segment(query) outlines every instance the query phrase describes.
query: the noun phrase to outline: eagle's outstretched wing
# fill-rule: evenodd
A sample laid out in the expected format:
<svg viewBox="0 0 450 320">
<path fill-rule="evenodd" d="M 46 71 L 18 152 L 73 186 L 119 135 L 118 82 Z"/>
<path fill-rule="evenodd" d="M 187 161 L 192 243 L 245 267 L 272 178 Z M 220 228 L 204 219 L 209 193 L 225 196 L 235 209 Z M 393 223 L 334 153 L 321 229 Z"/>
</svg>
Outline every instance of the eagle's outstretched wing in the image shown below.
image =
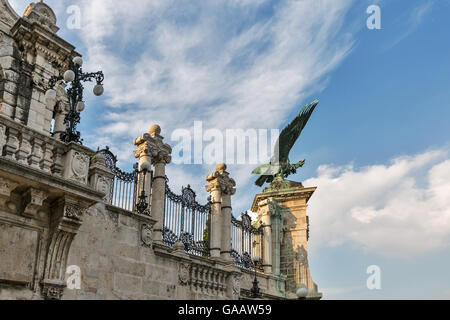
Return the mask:
<svg viewBox="0 0 450 320">
<path fill-rule="evenodd" d="M 317 105 L 318 105 L 318 100 L 316 100 L 309 104 L 302 108 L 302 109 L 296 117 L 281 133 L 276 143 L 275 148 L 274 155 L 276 162 L 286 162 L 288 159 L 290 151 L 299 137 L 301 133 L 305 127 Z M 276 159 L 278 153 L 279 158 Z"/>
</svg>

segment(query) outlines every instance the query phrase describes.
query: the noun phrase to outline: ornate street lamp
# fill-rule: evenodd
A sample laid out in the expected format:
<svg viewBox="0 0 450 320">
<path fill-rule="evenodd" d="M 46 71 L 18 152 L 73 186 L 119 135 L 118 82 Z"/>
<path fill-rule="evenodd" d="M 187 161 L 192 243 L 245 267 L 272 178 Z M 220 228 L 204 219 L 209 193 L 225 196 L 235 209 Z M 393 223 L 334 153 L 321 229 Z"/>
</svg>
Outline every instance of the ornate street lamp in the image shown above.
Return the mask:
<svg viewBox="0 0 450 320">
<path fill-rule="evenodd" d="M 49 79 L 49 85 L 50 89 L 45 94 L 46 99 L 52 101 L 56 101 L 56 91 L 53 89 L 57 82 L 61 80 L 71 84 L 67 92 L 70 102 L 70 110 L 65 116 L 64 123 L 66 126 L 66 130 L 62 132 L 55 132 L 52 134 L 60 133 L 60 139 L 67 143 L 71 142 L 82 143 L 82 139 L 80 139 L 80 132 L 75 129 L 80 122 L 80 114 L 85 108 L 85 104 L 83 101 L 83 94 L 84 88 L 82 83 L 96 81 L 93 91 L 96 96 L 101 96 L 104 91 L 103 85 L 104 76 L 102 71 L 94 73 L 83 73 L 82 69 L 83 61 L 81 57 L 78 56 L 73 58 L 69 57 L 69 69 L 65 72 L 63 76 L 55 76 Z"/>
<path fill-rule="evenodd" d="M 146 162 L 142 163 L 140 167 L 141 171 L 138 171 L 138 174 L 143 173 L 143 178 L 142 189 L 141 193 L 138 198 L 139 198 L 139 200 L 136 206 L 136 209 L 139 214 L 145 214 L 149 215 L 149 211 L 148 209 L 149 205 L 147 201 L 147 196 L 145 190 L 145 180 L 147 172 L 149 171 L 151 167 L 150 163 L 146 161 Z"/>
<path fill-rule="evenodd" d="M 257 275 L 256 271 L 257 267 L 257 263 L 259 263 L 260 259 L 258 256 L 255 256 L 253 260 L 254 260 L 254 278 L 253 285 L 251 291 L 252 294 L 252 298 L 259 298 L 260 296 L 260 292 L 259 283 L 257 279 Z"/>
</svg>

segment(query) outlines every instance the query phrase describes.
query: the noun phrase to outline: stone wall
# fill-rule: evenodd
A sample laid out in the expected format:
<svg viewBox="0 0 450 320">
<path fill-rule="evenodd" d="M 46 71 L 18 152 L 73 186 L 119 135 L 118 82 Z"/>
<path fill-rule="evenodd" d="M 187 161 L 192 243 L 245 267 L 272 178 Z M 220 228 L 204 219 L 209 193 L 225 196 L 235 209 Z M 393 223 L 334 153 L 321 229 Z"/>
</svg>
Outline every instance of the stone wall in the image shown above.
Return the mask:
<svg viewBox="0 0 450 320">
<path fill-rule="evenodd" d="M 73 243 L 68 260 L 68 265 L 76 265 L 81 268 L 81 290 L 65 290 L 64 299 L 172 299 L 176 298 L 176 292 L 178 267 L 176 262 L 156 256 L 151 248 L 142 241 L 141 236 L 142 229 L 145 224 L 154 224 L 148 218 L 135 215 L 131 216 L 125 211 L 108 208 L 103 204 L 98 204 L 89 211 L 79 232 Z"/>
<path fill-rule="evenodd" d="M 48 104 L 45 98 L 45 92 L 48 88 L 48 80 L 53 76 L 59 76 L 67 67 L 67 60 L 70 55 L 79 55 L 74 52 L 74 47 L 56 35 L 56 18 L 50 7 L 44 3 L 32 3 L 27 9 L 23 17 L 19 18 L 10 8 L 8 2 L 4 0 L 0 0 L 0 114 L 14 120 L 43 133 L 49 134 L 54 113 L 67 112 L 64 108 L 67 104 L 65 94 L 57 96 L 57 105 Z"/>
<path fill-rule="evenodd" d="M 63 299 L 137 299 L 161 299 L 165 300 L 180 299 L 196 300 L 217 299 L 235 299 L 244 298 L 250 291 L 254 274 L 217 261 L 185 254 L 182 247 L 178 249 L 146 243 L 143 239 L 143 226 L 151 225 L 155 222 L 149 217 L 132 214 L 126 211 L 103 204 L 97 204 L 87 212 L 82 226 L 73 242 L 68 261 L 68 266 L 75 265 L 81 269 L 81 288 L 77 290 L 65 289 Z M 261 290 L 269 298 L 284 298 L 284 287 L 278 283 L 278 279 L 268 275 L 258 274 Z"/>
</svg>

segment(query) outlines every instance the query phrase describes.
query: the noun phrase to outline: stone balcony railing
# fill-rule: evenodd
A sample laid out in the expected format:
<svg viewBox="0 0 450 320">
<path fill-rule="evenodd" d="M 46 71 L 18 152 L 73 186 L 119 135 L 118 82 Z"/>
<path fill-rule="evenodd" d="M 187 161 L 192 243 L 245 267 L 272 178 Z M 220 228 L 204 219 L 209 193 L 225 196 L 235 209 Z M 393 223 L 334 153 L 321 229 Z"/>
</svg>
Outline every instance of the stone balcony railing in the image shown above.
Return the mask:
<svg viewBox="0 0 450 320">
<path fill-rule="evenodd" d="M 30 128 L 12 120 L 4 116 L 0 115 L 0 157 L 11 162 L 36 170 L 49 177 L 60 178 L 66 181 L 75 183 L 81 186 L 89 187 L 94 190 L 104 193 L 106 197 L 109 190 L 111 181 L 113 175 L 106 166 L 104 158 L 95 155 L 94 151 L 84 146 L 74 143 L 67 144 L 57 139 Z"/>
<path fill-rule="evenodd" d="M 31 167 L 54 175 L 60 177 L 63 175 L 63 168 L 62 157 L 66 147 L 64 143 L 53 138 L 45 135 L 0 115 L 0 145 L 1 155 L 7 159 L 12 160 Z"/>
</svg>

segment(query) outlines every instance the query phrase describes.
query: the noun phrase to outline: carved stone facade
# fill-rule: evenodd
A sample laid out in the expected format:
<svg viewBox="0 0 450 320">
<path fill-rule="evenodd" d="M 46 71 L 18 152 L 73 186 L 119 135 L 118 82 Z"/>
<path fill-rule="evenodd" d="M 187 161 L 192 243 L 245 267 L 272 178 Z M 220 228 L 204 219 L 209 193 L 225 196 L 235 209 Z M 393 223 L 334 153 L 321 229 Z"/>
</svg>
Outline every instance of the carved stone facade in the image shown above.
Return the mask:
<svg viewBox="0 0 450 320">
<path fill-rule="evenodd" d="M 307 257 L 308 255 L 308 235 L 309 229 L 308 218 L 306 214 L 307 205 L 308 201 L 317 188 L 306 188 L 300 183 L 289 181 L 285 181 L 280 187 L 273 186 L 265 190 L 264 192 L 256 195 L 253 204 L 252 211 L 258 213 L 258 220 L 267 223 L 270 221 L 273 242 L 271 243 L 272 249 L 273 272 L 277 274 L 278 272 L 286 277 L 286 290 L 289 297 L 294 298 L 296 290 L 305 286 L 308 290 L 308 299 L 319 299 L 323 296 L 318 290 L 317 286 L 313 281 L 311 276 Z M 279 243 L 276 239 L 280 239 Z"/>
<path fill-rule="evenodd" d="M 254 272 L 237 267 L 231 257 L 231 198 L 236 192 L 236 184 L 222 163 L 208 178 L 206 190 L 211 194 L 210 206 L 204 206 L 211 210 L 210 251 L 200 256 L 186 253 L 184 244 L 179 241 L 172 248 L 162 241 L 166 194 L 166 180 L 165 168 L 171 161 L 171 147 L 165 143 L 158 125 L 152 126 L 149 131 L 134 141 L 136 148 L 134 154 L 141 166 L 146 162 L 151 163 L 153 178 L 143 181 L 143 173 L 132 172 L 129 182 L 132 202 L 137 200 L 134 193 L 141 184 L 149 199 L 150 210 L 141 215 L 132 205 L 128 209 L 112 206 L 112 191 L 118 178 L 117 172 L 111 169 L 103 155 L 79 144 L 60 142 L 57 132 L 52 136 L 49 131 L 53 120 L 55 132 L 64 129 L 64 116 L 67 111 L 68 102 L 64 82 L 56 85 L 57 97 L 53 104 L 45 100 L 45 93 L 50 76 L 59 75 L 66 70 L 69 56 L 77 55 L 75 48 L 57 35 L 56 16 L 47 4 L 40 2 L 30 4 L 21 18 L 14 12 L 6 0 L 0 1 L 0 299 L 244 299 L 249 298 Z M 263 299 L 285 299 L 285 278 L 268 270 L 257 274 Z M 80 288 L 68 288 L 70 266 L 77 266 L 81 272 Z M 303 251 L 298 251 L 297 260 L 306 271 L 307 261 Z M 267 242 L 272 240 L 271 232 L 267 231 Z M 277 265 L 269 261 L 265 267 Z M 308 272 L 300 278 L 310 278 Z M 281 245 L 276 242 L 270 243 L 276 247 Z M 273 218 L 268 226 L 274 227 Z M 292 221 L 285 217 L 286 224 Z"/>
</svg>

